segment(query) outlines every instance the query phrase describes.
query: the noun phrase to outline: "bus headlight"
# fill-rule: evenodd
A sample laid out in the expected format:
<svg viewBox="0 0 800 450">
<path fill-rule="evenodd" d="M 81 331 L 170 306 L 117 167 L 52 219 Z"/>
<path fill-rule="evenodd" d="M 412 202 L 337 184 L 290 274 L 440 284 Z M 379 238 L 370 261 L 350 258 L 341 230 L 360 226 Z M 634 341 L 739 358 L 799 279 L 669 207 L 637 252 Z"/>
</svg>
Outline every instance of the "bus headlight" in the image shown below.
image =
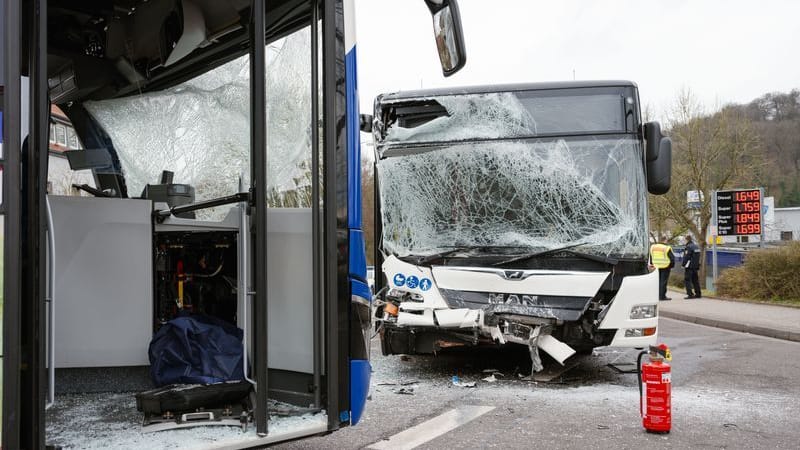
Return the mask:
<svg viewBox="0 0 800 450">
<path fill-rule="evenodd" d="M 636 305 L 632 307 L 630 315 L 630 319 L 643 319 L 652 318 L 656 316 L 657 305 Z"/>
<path fill-rule="evenodd" d="M 650 327 L 652 328 L 647 328 L 627 329 L 625 332 L 625 337 L 643 337 L 655 335 L 656 331 L 656 327 Z"/>
</svg>

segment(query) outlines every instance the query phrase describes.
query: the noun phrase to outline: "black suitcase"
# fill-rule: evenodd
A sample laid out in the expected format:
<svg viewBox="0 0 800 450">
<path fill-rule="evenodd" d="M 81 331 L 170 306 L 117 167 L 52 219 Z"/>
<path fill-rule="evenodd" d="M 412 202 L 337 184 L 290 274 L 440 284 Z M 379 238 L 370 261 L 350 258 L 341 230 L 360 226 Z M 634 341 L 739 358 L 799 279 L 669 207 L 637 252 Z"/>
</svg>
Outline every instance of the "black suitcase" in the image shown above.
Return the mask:
<svg viewBox="0 0 800 450">
<path fill-rule="evenodd" d="M 193 412 L 198 410 L 237 405 L 249 402 L 248 396 L 253 386 L 247 381 L 228 382 L 209 384 L 177 385 L 171 385 L 135 394 L 137 410 L 148 415 L 163 415 L 167 413 L 177 414 L 183 412 Z"/>
</svg>

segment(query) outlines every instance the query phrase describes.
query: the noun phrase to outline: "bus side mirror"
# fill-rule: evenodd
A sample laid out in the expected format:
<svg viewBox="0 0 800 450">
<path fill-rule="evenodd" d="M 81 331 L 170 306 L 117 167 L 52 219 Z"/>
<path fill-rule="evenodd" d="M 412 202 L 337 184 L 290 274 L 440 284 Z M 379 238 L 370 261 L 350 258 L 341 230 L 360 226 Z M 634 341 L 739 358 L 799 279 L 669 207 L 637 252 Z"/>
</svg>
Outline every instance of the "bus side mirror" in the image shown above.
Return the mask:
<svg viewBox="0 0 800 450">
<path fill-rule="evenodd" d="M 672 152 L 671 139 L 668 137 L 662 137 L 659 141 L 659 147 L 657 157 L 652 161 L 648 160 L 646 164 L 647 172 L 647 178 L 648 190 L 651 194 L 658 195 L 666 194 L 670 190 L 671 182 L 671 168 Z M 648 147 L 650 143 L 648 140 Z"/>
<path fill-rule="evenodd" d="M 644 138 L 646 142 L 646 161 L 649 162 L 655 161 L 658 157 L 661 143 L 662 136 L 659 122 L 648 122 L 643 125 L 644 131 Z"/>
<path fill-rule="evenodd" d="M 359 126 L 361 132 L 365 132 L 370 133 L 372 132 L 372 128 L 373 116 L 366 114 L 360 114 Z"/>
<path fill-rule="evenodd" d="M 446 78 L 459 71 L 466 64 L 466 53 L 459 10 L 456 0 L 424 0 L 431 13 L 433 20 L 434 33 L 443 73 Z"/>
</svg>

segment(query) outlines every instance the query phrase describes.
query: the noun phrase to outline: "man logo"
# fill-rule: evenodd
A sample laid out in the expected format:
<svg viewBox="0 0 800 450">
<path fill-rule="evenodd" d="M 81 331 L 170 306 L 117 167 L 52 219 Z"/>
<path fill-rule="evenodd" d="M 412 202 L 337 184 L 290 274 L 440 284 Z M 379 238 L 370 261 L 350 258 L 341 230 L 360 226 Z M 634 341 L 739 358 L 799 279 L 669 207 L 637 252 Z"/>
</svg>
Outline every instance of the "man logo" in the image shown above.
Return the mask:
<svg viewBox="0 0 800 450">
<path fill-rule="evenodd" d="M 523 278 L 524 272 L 522 271 L 504 271 L 503 275 L 505 279 L 512 280 L 519 280 Z"/>
</svg>

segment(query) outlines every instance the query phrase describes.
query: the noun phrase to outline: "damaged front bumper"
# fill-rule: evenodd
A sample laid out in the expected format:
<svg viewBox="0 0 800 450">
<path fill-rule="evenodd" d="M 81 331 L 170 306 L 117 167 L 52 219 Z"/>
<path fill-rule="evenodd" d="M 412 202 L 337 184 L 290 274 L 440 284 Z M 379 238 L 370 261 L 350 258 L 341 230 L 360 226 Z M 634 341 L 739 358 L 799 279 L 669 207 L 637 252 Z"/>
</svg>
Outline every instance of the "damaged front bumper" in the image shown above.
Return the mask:
<svg viewBox="0 0 800 450">
<path fill-rule="evenodd" d="M 382 351 L 385 355 L 398 354 L 436 353 L 443 349 L 470 346 L 513 343 L 529 346 L 534 371 L 542 370 L 539 349 L 543 350 L 561 364 L 576 352 L 573 348 L 554 337 L 550 333 L 556 321 L 548 319 L 527 318 L 526 323 L 505 319 L 497 320 L 494 316 L 487 323 L 485 311 L 469 309 L 450 309 L 446 310 L 427 310 L 416 313 L 400 311 L 396 320 L 384 321 L 381 326 Z"/>
<path fill-rule="evenodd" d="M 384 300 L 392 304 L 392 313 L 381 315 L 380 325 L 384 354 L 435 353 L 442 349 L 459 346 L 492 345 L 511 343 L 528 346 L 536 369 L 539 348 L 561 363 L 577 352 L 586 352 L 597 346 L 641 347 L 654 344 L 656 339 L 658 278 L 656 273 L 624 276 L 616 292 L 601 294 L 600 289 L 610 272 L 551 270 L 528 270 L 512 271 L 482 267 L 435 266 L 431 268 L 412 265 L 391 256 L 383 263 L 383 270 L 390 285 Z"/>
</svg>

